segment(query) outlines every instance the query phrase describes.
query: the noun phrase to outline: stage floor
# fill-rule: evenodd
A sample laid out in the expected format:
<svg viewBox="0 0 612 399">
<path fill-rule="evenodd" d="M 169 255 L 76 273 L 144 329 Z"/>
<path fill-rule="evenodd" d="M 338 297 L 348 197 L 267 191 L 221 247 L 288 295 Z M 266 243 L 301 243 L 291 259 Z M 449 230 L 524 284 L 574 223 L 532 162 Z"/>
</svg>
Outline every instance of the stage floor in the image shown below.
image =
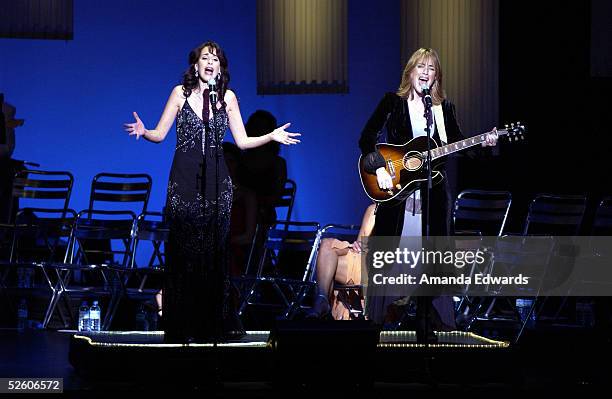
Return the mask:
<svg viewBox="0 0 612 399">
<path fill-rule="evenodd" d="M 385 394 L 394 394 L 402 392 L 447 393 L 461 392 L 491 394 L 509 390 L 556 389 L 588 389 L 597 385 L 609 390 L 611 369 L 607 361 L 612 355 L 610 340 L 584 330 L 540 330 L 529 331 L 517 345 L 472 334 L 459 332 L 441 333 L 439 343 L 426 348 L 416 344 L 414 331 L 392 331 L 378 332 L 371 352 L 364 346 L 329 347 L 324 344 L 327 340 L 332 344 L 367 339 L 369 332 L 356 333 L 355 337 L 345 331 L 296 331 L 292 339 L 283 339 L 268 331 L 252 331 L 240 340 L 215 346 L 210 344 L 163 344 L 163 332 L 108 332 L 81 334 L 75 331 L 28 330 L 20 333 L 13 329 L 0 329 L 0 377 L 43 378 L 63 378 L 65 392 L 77 394 L 94 391 L 139 391 L 156 392 L 160 390 L 202 392 L 221 382 L 225 393 L 261 397 L 267 396 L 288 384 L 299 390 L 314 382 L 321 382 L 321 370 L 325 370 L 323 382 L 347 388 L 358 382 L 362 388 Z"/>
<path fill-rule="evenodd" d="M 88 345 L 95 347 L 128 347 L 157 348 L 173 348 L 177 347 L 190 348 L 210 348 L 214 347 L 225 348 L 239 347 L 269 350 L 273 345 L 273 337 L 269 331 L 247 331 L 246 335 L 232 342 L 212 343 L 198 343 L 180 344 L 164 343 L 164 331 L 146 332 L 133 331 L 113 332 L 80 332 L 68 330 L 61 330 L 60 332 L 72 334 L 75 341 L 82 341 Z M 437 332 L 438 344 L 417 344 L 415 331 L 380 331 L 377 348 L 423 348 L 428 347 L 432 349 L 440 348 L 506 349 L 510 346 L 510 342 L 491 339 L 469 332 L 454 331 L 450 332 Z"/>
</svg>

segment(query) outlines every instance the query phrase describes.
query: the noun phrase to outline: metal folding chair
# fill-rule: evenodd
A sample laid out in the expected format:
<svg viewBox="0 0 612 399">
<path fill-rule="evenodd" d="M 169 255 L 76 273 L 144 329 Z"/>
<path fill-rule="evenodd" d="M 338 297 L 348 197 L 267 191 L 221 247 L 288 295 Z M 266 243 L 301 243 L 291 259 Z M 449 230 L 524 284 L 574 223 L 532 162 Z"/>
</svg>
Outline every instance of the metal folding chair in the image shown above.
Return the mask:
<svg viewBox="0 0 612 399">
<path fill-rule="evenodd" d="M 20 208 L 16 213 L 16 218 L 8 223 L 0 224 L 0 230 L 11 245 L 7 258 L 0 262 L 0 288 L 6 295 L 10 310 L 14 307 L 11 299 L 14 295 L 33 297 L 43 296 L 52 304 L 58 289 L 57 282 L 47 273 L 46 264 L 63 260 L 68 246 L 68 239 L 75 216 L 75 212 L 68 208 L 74 179 L 71 173 L 62 171 L 22 170 L 16 173 L 12 187 L 12 197 L 20 200 Z M 27 276 L 25 280 L 20 277 Z"/>
<path fill-rule="evenodd" d="M 245 275 L 235 281 L 242 293 L 243 297 L 238 313 L 241 317 L 248 308 L 255 312 L 270 312 L 275 316 L 287 319 L 291 317 L 314 285 L 312 281 L 315 251 L 320 239 L 320 225 L 316 222 L 301 222 L 279 221 L 267 230 L 262 256 L 250 256 Z M 257 248 L 252 248 L 252 254 Z"/>
<path fill-rule="evenodd" d="M 466 249 L 478 249 L 482 244 L 482 237 L 489 236 L 502 236 L 505 227 L 512 201 L 511 192 L 503 191 L 477 190 L 470 189 L 460 192 L 453 206 L 453 232 L 455 236 L 462 236 L 456 239 L 456 244 L 461 245 Z M 470 330 L 474 322 L 479 318 L 488 319 L 495 303 L 497 298 L 463 295 L 459 301 L 457 307 L 458 321 L 466 330 Z M 473 264 L 470 276 L 473 276 L 477 271 Z M 482 314 L 483 308 L 487 310 Z"/>
<path fill-rule="evenodd" d="M 92 180 L 88 209 L 78 213 L 74 226 L 68 254 L 64 263 L 53 264 L 53 270 L 59 281 L 60 289 L 45 321 L 48 323 L 61 300 L 71 315 L 75 312 L 70 302 L 70 297 L 84 297 L 94 299 L 101 297 L 108 298 L 105 315 L 102 325 L 103 330 L 109 328 L 123 292 L 131 263 L 132 245 L 136 216 L 146 211 L 150 195 L 152 180 L 148 174 L 132 174 L 98 173 Z"/>
</svg>

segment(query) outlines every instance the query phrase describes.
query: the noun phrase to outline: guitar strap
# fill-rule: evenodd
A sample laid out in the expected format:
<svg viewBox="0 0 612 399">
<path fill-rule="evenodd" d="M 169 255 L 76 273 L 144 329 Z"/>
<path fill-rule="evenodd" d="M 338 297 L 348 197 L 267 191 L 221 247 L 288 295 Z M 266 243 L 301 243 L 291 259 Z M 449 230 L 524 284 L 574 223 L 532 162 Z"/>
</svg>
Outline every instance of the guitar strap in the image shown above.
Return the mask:
<svg viewBox="0 0 612 399">
<path fill-rule="evenodd" d="M 448 144 L 447 138 L 444 121 L 443 111 L 441 103 L 440 105 L 436 105 L 432 106 L 435 121 L 438 129 L 438 133 L 443 145 Z"/>
</svg>

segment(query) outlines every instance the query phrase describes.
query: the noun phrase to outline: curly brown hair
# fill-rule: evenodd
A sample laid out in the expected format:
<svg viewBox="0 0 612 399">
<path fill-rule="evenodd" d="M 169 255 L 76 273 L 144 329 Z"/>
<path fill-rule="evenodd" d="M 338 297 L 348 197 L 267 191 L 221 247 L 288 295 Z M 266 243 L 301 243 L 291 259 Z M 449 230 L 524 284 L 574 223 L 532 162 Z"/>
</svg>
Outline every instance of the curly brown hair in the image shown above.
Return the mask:
<svg viewBox="0 0 612 399">
<path fill-rule="evenodd" d="M 189 66 L 183 75 L 182 87 L 184 96 L 189 97 L 194 89 L 198 88 L 199 84 L 199 79 L 195 73 L 195 65 L 200 57 L 202 50 L 207 47 L 211 50 L 215 50 L 215 54 L 219 58 L 220 66 L 220 77 L 217 82 L 219 93 L 219 98 L 222 105 L 225 109 L 226 105 L 224 97 L 229 85 L 230 77 L 227 58 L 222 48 L 215 42 L 208 41 L 190 51 L 188 59 Z"/>
</svg>

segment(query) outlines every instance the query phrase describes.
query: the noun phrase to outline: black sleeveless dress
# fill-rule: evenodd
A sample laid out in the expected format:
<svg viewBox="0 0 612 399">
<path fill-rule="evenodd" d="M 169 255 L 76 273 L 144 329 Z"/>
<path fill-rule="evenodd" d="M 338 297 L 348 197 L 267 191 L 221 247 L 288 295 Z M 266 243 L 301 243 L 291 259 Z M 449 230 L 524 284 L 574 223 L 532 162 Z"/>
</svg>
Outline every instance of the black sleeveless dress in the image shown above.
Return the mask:
<svg viewBox="0 0 612 399">
<path fill-rule="evenodd" d="M 228 126 L 228 117 L 223 107 L 207 122 L 203 122 L 186 100 L 176 119 L 177 141 L 167 189 L 166 214 L 170 229 L 169 241 L 166 248 L 166 276 L 163 294 L 163 307 L 165 338 L 167 342 L 208 342 L 221 339 L 227 331 L 236 328 L 237 316 L 229 305 L 229 280 L 227 271 L 228 239 L 232 198 L 232 182 L 223 156 L 222 141 Z"/>
</svg>

